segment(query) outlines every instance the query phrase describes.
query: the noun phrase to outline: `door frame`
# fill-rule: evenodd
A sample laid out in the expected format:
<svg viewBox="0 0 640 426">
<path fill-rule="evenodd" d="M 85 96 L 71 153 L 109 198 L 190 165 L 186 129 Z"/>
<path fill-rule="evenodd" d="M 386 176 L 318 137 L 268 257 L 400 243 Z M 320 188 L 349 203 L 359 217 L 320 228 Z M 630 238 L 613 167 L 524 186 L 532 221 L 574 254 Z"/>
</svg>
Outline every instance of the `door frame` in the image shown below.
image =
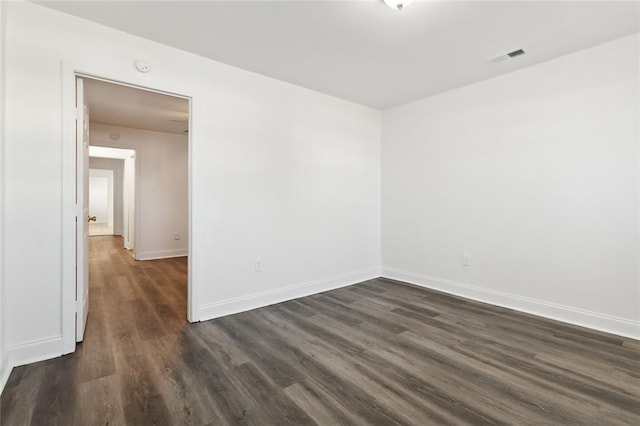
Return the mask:
<svg viewBox="0 0 640 426">
<path fill-rule="evenodd" d="M 194 280 L 193 247 L 193 154 L 196 141 L 193 135 L 193 114 L 196 98 L 191 90 L 177 87 L 171 82 L 161 82 L 140 76 L 96 69 L 89 64 L 72 63 L 63 59 L 62 64 L 62 168 L 63 172 L 62 199 L 62 269 L 61 318 L 62 354 L 74 353 L 76 346 L 75 336 L 76 294 L 76 223 L 77 209 L 75 201 L 76 181 L 77 172 L 76 167 L 75 90 L 77 77 L 85 77 L 182 98 L 189 102 L 188 135 L 188 267 L 187 321 L 192 322 L 199 322 L 198 283 Z"/>
</svg>

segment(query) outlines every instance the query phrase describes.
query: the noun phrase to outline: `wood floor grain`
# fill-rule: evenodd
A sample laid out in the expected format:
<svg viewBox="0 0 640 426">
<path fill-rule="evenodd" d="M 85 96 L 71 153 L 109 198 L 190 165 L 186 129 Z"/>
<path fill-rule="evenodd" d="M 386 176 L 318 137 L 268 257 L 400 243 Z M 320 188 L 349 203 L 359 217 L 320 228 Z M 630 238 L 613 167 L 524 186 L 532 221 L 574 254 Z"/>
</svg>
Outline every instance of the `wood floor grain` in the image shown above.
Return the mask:
<svg viewBox="0 0 640 426">
<path fill-rule="evenodd" d="M 123 248 L 119 237 L 92 237 L 90 247 L 90 313 L 85 340 L 73 355 L 15 368 L 0 399 L 0 424 L 5 425 L 360 425 L 494 424 L 537 425 L 545 424 L 640 425 L 640 342 L 548 320 L 383 279 L 376 280 L 194 325 L 186 323 L 186 258 L 135 262 Z"/>
</svg>

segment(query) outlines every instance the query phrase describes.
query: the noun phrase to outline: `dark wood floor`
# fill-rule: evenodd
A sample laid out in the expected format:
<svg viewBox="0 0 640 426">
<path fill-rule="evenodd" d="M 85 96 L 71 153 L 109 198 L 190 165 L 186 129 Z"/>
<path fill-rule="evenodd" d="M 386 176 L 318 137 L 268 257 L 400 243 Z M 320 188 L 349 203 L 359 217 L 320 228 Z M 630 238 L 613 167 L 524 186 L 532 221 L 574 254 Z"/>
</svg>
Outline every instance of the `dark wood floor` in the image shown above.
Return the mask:
<svg viewBox="0 0 640 426">
<path fill-rule="evenodd" d="M 640 342 L 571 326 L 380 279 L 220 319 L 191 325 L 186 323 L 186 259 L 135 262 L 121 247 L 121 241 L 113 236 L 91 238 L 91 292 L 89 321 L 85 339 L 75 354 L 14 369 L 1 399 L 1 425 L 177 425 L 386 424 L 594 424 L 640 425 Z"/>
</svg>

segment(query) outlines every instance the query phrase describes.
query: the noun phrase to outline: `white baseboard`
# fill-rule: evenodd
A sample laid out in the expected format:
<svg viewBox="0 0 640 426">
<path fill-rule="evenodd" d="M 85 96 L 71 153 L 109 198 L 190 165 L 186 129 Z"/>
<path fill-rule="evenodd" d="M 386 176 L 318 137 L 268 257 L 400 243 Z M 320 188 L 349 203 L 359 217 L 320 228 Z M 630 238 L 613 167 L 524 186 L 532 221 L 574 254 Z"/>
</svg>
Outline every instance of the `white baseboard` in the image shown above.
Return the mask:
<svg viewBox="0 0 640 426">
<path fill-rule="evenodd" d="M 29 342 L 8 348 L 7 352 L 3 360 L 0 379 L 0 393 L 3 389 L 13 368 L 19 366 L 62 356 L 62 336 L 56 336 L 50 338 Z"/>
<path fill-rule="evenodd" d="M 62 336 L 56 336 L 49 338 L 30 342 L 9 348 L 7 353 L 9 364 L 13 367 L 19 366 L 61 356 L 62 352 Z"/>
<path fill-rule="evenodd" d="M 612 316 L 563 305 L 521 296 L 454 281 L 390 268 L 382 267 L 382 277 L 402 281 L 423 287 L 478 301 L 511 309 L 547 318 L 635 339 L 640 339 L 640 322 Z"/>
<path fill-rule="evenodd" d="M 7 354 L 3 354 L 2 362 L 0 365 L 0 396 L 4 388 L 12 371 L 12 367 L 9 365 L 8 360 Z"/>
<path fill-rule="evenodd" d="M 170 258 L 179 257 L 184 257 L 188 255 L 188 248 L 183 249 L 161 250 L 148 252 L 136 253 L 136 260 L 153 260 Z"/>
<path fill-rule="evenodd" d="M 230 299 L 215 303 L 201 306 L 200 311 L 200 320 L 203 321 L 238 313 L 318 293 L 343 287 L 379 277 L 381 270 L 377 267 L 341 275 L 307 282 L 272 290 Z"/>
</svg>

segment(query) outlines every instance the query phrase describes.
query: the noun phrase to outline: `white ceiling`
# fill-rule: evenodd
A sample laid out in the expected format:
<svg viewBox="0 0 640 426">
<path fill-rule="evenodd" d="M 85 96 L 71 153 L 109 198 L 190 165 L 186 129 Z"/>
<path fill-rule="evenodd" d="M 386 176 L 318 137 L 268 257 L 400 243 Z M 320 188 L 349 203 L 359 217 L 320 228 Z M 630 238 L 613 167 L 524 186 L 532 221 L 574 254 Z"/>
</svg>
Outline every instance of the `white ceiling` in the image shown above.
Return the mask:
<svg viewBox="0 0 640 426">
<path fill-rule="evenodd" d="M 186 99 L 107 82 L 85 78 L 84 86 L 89 108 L 90 121 L 93 122 L 125 127 L 169 133 L 184 135 L 188 127 L 188 117 L 189 105 Z"/>
<path fill-rule="evenodd" d="M 640 2 L 542 1 L 535 2 L 513 1 L 416 1 L 400 12 L 387 8 L 382 0 L 346 1 L 264 1 L 176 1 L 142 2 L 118 1 L 63 2 L 47 1 L 43 4 L 96 22 L 245 69 L 376 108 L 385 108 L 445 91 L 519 69 L 575 51 L 640 31 Z M 524 56 L 496 64 L 488 63 L 487 58 L 523 47 L 528 53 Z"/>
</svg>

